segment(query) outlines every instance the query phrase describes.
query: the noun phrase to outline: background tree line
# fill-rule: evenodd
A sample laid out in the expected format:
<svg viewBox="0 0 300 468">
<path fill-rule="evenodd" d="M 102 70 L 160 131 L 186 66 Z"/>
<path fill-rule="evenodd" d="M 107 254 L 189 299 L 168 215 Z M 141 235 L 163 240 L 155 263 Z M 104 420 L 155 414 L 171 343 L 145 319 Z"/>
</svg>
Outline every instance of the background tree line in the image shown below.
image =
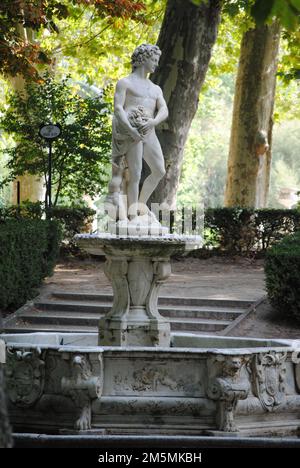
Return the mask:
<svg viewBox="0 0 300 468">
<path fill-rule="evenodd" d="M 264 167 L 260 182 L 263 194 L 260 206 L 266 205 L 271 164 L 272 130 L 274 120 L 296 120 L 298 93 L 296 82 L 299 68 L 299 0 L 277 0 L 266 2 L 259 0 L 211 0 L 207 1 L 173 0 L 119 0 L 115 2 L 91 0 L 15 0 L 1 3 L 1 52 L 0 67 L 4 83 L 23 93 L 26 80 L 42 85 L 43 73 L 47 70 L 60 81 L 69 72 L 74 83 L 80 83 L 80 88 L 90 93 L 114 84 L 117 78 L 130 71 L 129 57 L 134 47 L 142 42 L 157 42 L 163 52 L 160 64 L 152 79 L 162 87 L 170 112 L 170 118 L 158 131 L 165 157 L 167 173 L 163 186 L 158 187 L 153 199 L 174 205 L 178 190 L 178 201 L 182 203 L 192 199 L 204 200 L 206 205 L 224 204 L 224 188 L 227 184 L 225 200 L 227 205 L 253 206 L 256 202 L 257 180 L 260 158 Z M 274 192 L 285 171 L 287 180 L 297 185 L 296 162 L 291 165 L 291 155 L 286 149 L 273 159 L 273 175 L 279 175 L 271 180 L 271 202 L 276 203 Z M 261 159 L 257 153 L 257 134 L 264 131 L 270 148 Z M 25 175 L 25 166 L 23 183 L 33 188 L 37 185 L 36 178 Z M 274 115 L 275 78 L 279 73 L 275 111 Z M 8 175 L 4 167 L 7 156 L 2 156 L 2 178 Z M 2 137 L 2 147 L 7 148 L 8 136 Z M 102 152 L 99 162 L 105 166 L 107 159 Z M 288 125 L 296 134 L 297 122 Z M 6 187 L 2 192 L 2 198 L 8 196 Z M 297 145 L 297 138 L 293 137 L 291 146 Z M 191 189 L 191 179 L 197 177 Z M 285 124 L 278 134 L 284 133 Z M 3 92 L 2 99 L 8 105 Z M 104 177 L 99 184 L 105 184 Z M 236 73 L 238 78 L 234 87 Z"/>
</svg>

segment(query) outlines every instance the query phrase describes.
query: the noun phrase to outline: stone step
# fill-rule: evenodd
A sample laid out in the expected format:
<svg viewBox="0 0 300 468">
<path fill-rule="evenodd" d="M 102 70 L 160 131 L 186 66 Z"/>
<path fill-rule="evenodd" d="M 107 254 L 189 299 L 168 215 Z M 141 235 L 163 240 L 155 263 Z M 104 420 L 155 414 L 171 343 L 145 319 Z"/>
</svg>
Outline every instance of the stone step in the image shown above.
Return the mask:
<svg viewBox="0 0 300 468">
<path fill-rule="evenodd" d="M 43 326 L 39 323 L 30 323 L 24 320 L 18 319 L 17 321 L 13 320 L 6 323 L 4 329 L 4 333 L 11 333 L 9 334 L 18 333 L 27 333 L 42 332 L 46 333 L 50 332 L 79 333 L 93 333 L 97 332 L 97 327 L 93 327 L 80 325 L 80 326 L 60 325 L 50 324 L 48 325 L 44 324 Z"/>
<path fill-rule="evenodd" d="M 202 298 L 188 297 L 160 296 L 157 302 L 161 305 L 185 305 L 196 306 L 200 305 L 205 306 L 205 305 L 212 306 L 221 306 L 235 308 L 248 308 L 256 301 L 246 300 L 236 300 L 225 298 Z M 111 293 L 104 293 L 100 294 L 96 293 L 75 292 L 53 291 L 51 295 L 47 300 L 51 300 L 52 298 L 61 299 L 65 301 L 85 302 L 90 301 L 109 303 L 112 303 L 113 297 Z"/>
<path fill-rule="evenodd" d="M 215 319 L 236 319 L 240 314 L 244 313 L 246 309 L 241 308 L 237 308 L 209 306 L 172 305 L 164 306 L 166 305 L 159 305 L 159 311 L 163 317 L 169 317 L 210 318 Z M 82 313 L 87 314 L 96 314 L 97 317 L 104 314 L 108 313 L 113 303 L 84 302 L 81 303 L 73 301 L 59 301 L 41 301 L 33 303 L 35 308 L 41 311 L 58 312 L 59 314 L 64 313 L 68 313 L 79 314 L 76 316 L 81 317 Z"/>
<path fill-rule="evenodd" d="M 25 312 L 20 318 L 28 323 L 33 324 L 67 325 L 72 326 L 80 326 L 97 327 L 99 319 L 106 314 L 92 313 L 85 313 L 66 311 L 48 311 L 30 310 L 32 311 Z"/>
<path fill-rule="evenodd" d="M 37 331 L 44 332 L 51 332 L 55 331 L 66 332 L 97 332 L 98 322 L 99 318 L 81 317 L 75 320 L 71 317 L 61 316 L 54 316 L 50 314 L 45 315 L 33 314 L 28 313 L 20 318 L 14 319 L 6 323 L 5 328 L 5 333 L 13 333 L 20 332 L 18 330 L 29 332 Z M 170 319 L 171 331 L 220 331 L 229 325 L 230 321 L 222 320 L 198 319 Z"/>
<path fill-rule="evenodd" d="M 185 319 L 170 319 L 171 331 L 199 331 L 197 332 L 204 331 L 220 331 L 227 327 L 231 322 L 224 320 L 200 319 L 196 320 L 189 319 L 191 320 Z"/>
<path fill-rule="evenodd" d="M 44 300 L 40 301 L 35 301 L 33 306 L 41 311 L 53 311 L 74 312 L 76 311 L 82 313 L 88 313 L 93 312 L 102 314 L 106 313 L 110 310 L 112 306 L 112 302 L 89 302 L 91 303 L 83 302 L 82 303 L 75 301 L 55 301 Z"/>
</svg>

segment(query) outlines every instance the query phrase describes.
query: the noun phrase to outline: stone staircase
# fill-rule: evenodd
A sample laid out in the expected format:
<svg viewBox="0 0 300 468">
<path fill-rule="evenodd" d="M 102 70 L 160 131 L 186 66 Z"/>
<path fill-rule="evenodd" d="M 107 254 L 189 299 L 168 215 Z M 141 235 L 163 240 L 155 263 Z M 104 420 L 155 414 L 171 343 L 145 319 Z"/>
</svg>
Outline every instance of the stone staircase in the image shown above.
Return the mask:
<svg viewBox="0 0 300 468">
<path fill-rule="evenodd" d="M 33 302 L 28 303 L 4 321 L 4 333 L 45 332 L 96 332 L 99 319 L 109 311 L 112 305 L 112 294 L 83 293 L 59 291 L 54 291 L 49 295 L 44 297 L 38 296 Z M 235 322 L 241 320 L 242 316 L 248 313 L 255 305 L 254 301 L 176 297 L 165 296 L 158 299 L 159 311 L 162 316 L 169 318 L 172 331 L 200 333 L 226 334 L 226 330 L 231 330 Z"/>
</svg>

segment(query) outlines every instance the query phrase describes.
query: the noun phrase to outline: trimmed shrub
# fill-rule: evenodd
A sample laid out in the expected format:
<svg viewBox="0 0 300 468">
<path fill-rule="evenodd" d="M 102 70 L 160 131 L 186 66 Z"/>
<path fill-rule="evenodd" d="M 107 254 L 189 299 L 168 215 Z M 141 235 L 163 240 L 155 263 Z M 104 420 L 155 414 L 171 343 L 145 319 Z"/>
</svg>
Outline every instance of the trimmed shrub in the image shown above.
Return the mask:
<svg viewBox="0 0 300 468">
<path fill-rule="evenodd" d="M 75 235 L 82 232 L 91 232 L 93 219 L 96 212 L 90 208 L 85 206 L 60 206 L 51 207 L 51 218 L 60 222 L 62 226 L 62 237 L 63 241 L 61 245 L 60 253 L 63 254 L 83 255 L 82 251 L 79 248 L 74 240 Z"/>
<path fill-rule="evenodd" d="M 18 205 L 13 205 L 0 207 L 0 221 L 4 221 L 10 219 L 41 219 L 44 213 L 43 202 L 35 202 L 25 201 Z"/>
<path fill-rule="evenodd" d="M 55 219 L 63 223 L 64 228 L 63 232 L 64 238 L 69 240 L 73 238 L 75 234 L 82 232 L 90 232 L 94 216 L 96 212 L 89 207 L 81 206 L 63 206 L 59 205 L 59 206 L 52 207 L 50 212 L 52 219 Z"/>
<path fill-rule="evenodd" d="M 90 232 L 94 216 L 96 212 L 87 206 L 78 205 L 68 206 L 60 205 L 54 206 L 46 211 L 42 202 L 32 202 L 26 201 L 20 205 L 12 205 L 8 207 L 0 207 L 0 222 L 15 219 L 41 219 L 46 216 L 58 221 L 61 223 L 62 230 L 61 241 L 62 239 L 61 249 L 62 253 L 73 253 L 78 254 L 79 250 L 74 241 L 75 234 L 82 232 Z"/>
<path fill-rule="evenodd" d="M 9 307 L 18 307 L 35 294 L 36 290 L 40 285 L 43 278 L 52 273 L 58 253 L 60 236 L 60 225 L 55 221 L 21 219 L 23 220 L 10 220 L 0 223 L 0 308 L 5 309 Z"/>
<path fill-rule="evenodd" d="M 268 248 L 283 239 L 286 235 L 291 234 L 300 228 L 300 211 L 287 209 L 254 209 L 233 207 L 235 208 L 210 208 L 205 211 L 205 219 L 204 223 L 205 229 L 205 248 L 212 249 L 216 251 L 232 254 L 242 254 L 265 253 Z"/>
<path fill-rule="evenodd" d="M 205 211 L 205 219 L 204 223 L 205 229 L 205 242 L 206 247 L 212 247 L 221 251 L 225 251 L 229 253 L 239 253 L 251 251 L 256 241 L 255 224 L 255 209 L 237 208 L 210 208 Z"/>
<path fill-rule="evenodd" d="M 270 302 L 274 308 L 282 314 L 293 317 L 300 322 L 300 232 L 287 237 L 267 251 L 265 264 L 266 282 L 266 286 Z"/>
</svg>

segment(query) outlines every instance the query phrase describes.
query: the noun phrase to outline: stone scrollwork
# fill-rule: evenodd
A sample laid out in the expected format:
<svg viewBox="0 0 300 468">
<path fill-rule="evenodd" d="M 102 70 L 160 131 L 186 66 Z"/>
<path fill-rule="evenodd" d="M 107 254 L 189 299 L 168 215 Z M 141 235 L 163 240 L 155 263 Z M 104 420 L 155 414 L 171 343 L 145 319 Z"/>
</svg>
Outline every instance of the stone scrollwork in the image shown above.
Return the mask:
<svg viewBox="0 0 300 468">
<path fill-rule="evenodd" d="M 43 393 L 45 382 L 45 363 L 42 351 L 38 348 L 30 350 L 18 350 L 7 348 L 7 355 L 6 376 L 8 397 L 13 404 L 19 407 L 28 407 L 33 406 L 42 395 Z"/>
<path fill-rule="evenodd" d="M 105 273 L 112 283 L 114 294 L 113 308 L 103 317 L 99 321 L 99 345 L 125 346 L 130 345 L 138 346 L 142 345 L 147 346 L 170 346 L 170 323 L 160 315 L 157 307 L 159 287 L 171 275 L 171 268 L 168 253 L 166 258 L 148 255 L 142 252 L 135 252 L 136 256 L 127 251 L 122 255 L 107 255 L 107 261 L 105 267 Z"/>
<path fill-rule="evenodd" d="M 165 259 L 161 260 L 157 259 L 157 260 L 153 262 L 153 272 L 154 272 L 152 284 L 147 298 L 146 305 L 147 312 L 149 317 L 160 320 L 161 318 L 157 308 L 159 290 L 163 282 L 165 282 L 171 274 L 171 266 L 170 261 Z"/>
<path fill-rule="evenodd" d="M 279 352 L 273 351 L 266 353 L 260 353 L 254 356 L 251 367 L 252 374 L 253 390 L 254 395 L 258 397 L 264 409 L 270 412 L 274 410 L 285 401 L 286 397 L 285 393 L 286 377 L 286 364 L 287 352 Z"/>
<path fill-rule="evenodd" d="M 97 370 L 98 375 L 93 375 L 92 366 L 87 356 L 82 354 L 76 354 L 71 357 L 70 368 L 70 377 L 63 377 L 61 381 L 62 393 L 65 395 L 70 397 L 78 410 L 77 418 L 75 424 L 75 429 L 83 431 L 91 429 L 91 407 L 93 399 L 101 397 L 103 384 L 103 365 L 102 356 L 100 355 L 97 364 L 98 366 L 100 363 L 100 372 Z"/>
<path fill-rule="evenodd" d="M 247 377 L 240 372 L 247 362 L 247 357 L 243 356 L 237 356 L 219 355 L 208 359 L 208 370 L 209 382 L 207 390 L 207 394 L 209 398 L 217 402 L 217 424 L 218 430 L 228 432 L 234 432 L 238 431 L 234 418 L 234 415 L 238 401 L 246 399 L 248 395 L 250 386 Z"/>
<path fill-rule="evenodd" d="M 107 317 L 121 317 L 128 312 L 130 303 L 130 298 L 127 278 L 128 268 L 128 261 L 123 258 L 112 258 L 108 257 L 105 266 L 104 271 L 109 280 L 111 281 L 114 293 L 113 306 Z"/>
</svg>

